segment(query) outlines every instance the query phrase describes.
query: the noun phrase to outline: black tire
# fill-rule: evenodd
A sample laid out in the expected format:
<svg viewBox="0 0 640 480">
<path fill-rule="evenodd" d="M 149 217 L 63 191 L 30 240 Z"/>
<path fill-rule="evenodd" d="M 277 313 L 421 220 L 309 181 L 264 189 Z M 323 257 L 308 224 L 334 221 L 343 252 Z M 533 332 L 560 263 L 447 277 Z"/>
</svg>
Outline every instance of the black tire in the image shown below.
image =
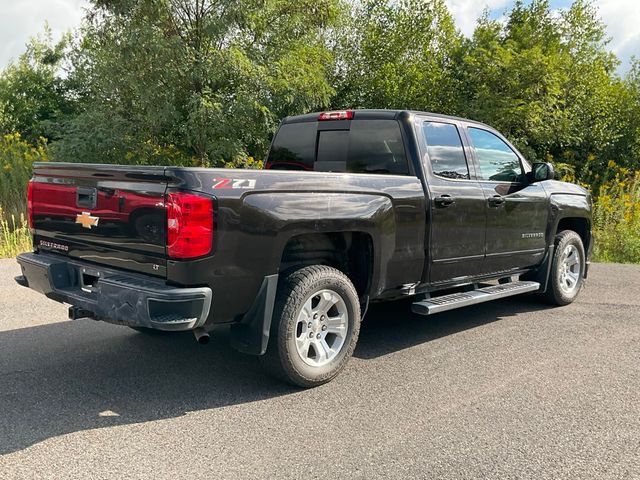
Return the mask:
<svg viewBox="0 0 640 480">
<path fill-rule="evenodd" d="M 562 306 L 567 305 L 573 302 L 579 293 L 584 283 L 585 261 L 585 250 L 581 238 L 576 232 L 569 230 L 565 230 L 558 233 L 555 238 L 555 248 L 545 298 L 550 304 Z M 563 285 L 563 262 L 567 249 L 572 246 L 577 250 L 578 262 L 576 265 L 579 269 L 577 282 L 573 288 L 569 289 L 566 283 Z"/>
<path fill-rule="evenodd" d="M 267 351 L 260 359 L 269 373 L 285 381 L 300 387 L 314 387 L 329 381 L 339 374 L 353 353 L 358 339 L 360 324 L 360 306 L 357 292 L 348 277 L 338 270 L 327 266 L 316 265 L 305 267 L 288 274 L 279 284 Z M 346 333 L 340 336 L 342 343 L 339 348 L 331 350 L 332 358 L 326 353 L 326 365 L 314 366 L 307 363 L 315 360 L 310 357 L 304 360 L 296 345 L 308 331 L 313 339 L 316 326 L 322 330 L 325 326 L 316 324 L 307 329 L 306 322 L 299 319 L 303 308 L 307 302 L 319 301 L 314 308 L 320 308 L 320 295 L 323 291 L 337 294 L 342 302 L 338 304 L 347 313 L 346 326 Z M 326 332 L 326 341 L 328 345 L 330 333 Z M 308 355 L 314 352 L 309 348 Z M 321 322 L 318 318 L 312 322 Z M 326 316 L 330 318 L 329 309 Z"/>
</svg>

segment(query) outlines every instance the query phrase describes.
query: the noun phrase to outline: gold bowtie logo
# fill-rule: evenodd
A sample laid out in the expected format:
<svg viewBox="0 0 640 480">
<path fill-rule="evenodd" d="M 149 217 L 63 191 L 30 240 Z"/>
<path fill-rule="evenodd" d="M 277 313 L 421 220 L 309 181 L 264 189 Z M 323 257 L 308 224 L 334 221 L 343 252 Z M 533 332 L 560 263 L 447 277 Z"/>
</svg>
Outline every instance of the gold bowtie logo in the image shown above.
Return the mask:
<svg viewBox="0 0 640 480">
<path fill-rule="evenodd" d="M 98 226 L 99 217 L 91 216 L 89 212 L 82 212 L 82 214 L 77 214 L 75 223 L 81 224 L 85 228 L 90 229 L 94 226 Z"/>
</svg>

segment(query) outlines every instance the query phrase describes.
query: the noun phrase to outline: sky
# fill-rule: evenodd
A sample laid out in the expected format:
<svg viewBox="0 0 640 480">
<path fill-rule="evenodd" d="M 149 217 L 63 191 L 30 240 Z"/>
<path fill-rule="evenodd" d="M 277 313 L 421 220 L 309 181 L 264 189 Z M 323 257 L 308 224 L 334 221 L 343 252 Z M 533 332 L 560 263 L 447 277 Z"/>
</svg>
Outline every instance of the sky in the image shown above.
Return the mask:
<svg viewBox="0 0 640 480">
<path fill-rule="evenodd" d="M 24 46 L 30 37 L 42 32 L 46 20 L 49 24 L 56 40 L 63 33 L 78 26 L 83 15 L 83 8 L 88 5 L 88 0 L 0 0 L 0 11 L 4 13 L 0 18 L 0 70 L 13 61 L 24 51 Z M 594 0 L 601 17 L 607 26 L 608 34 L 611 38 L 610 48 L 622 61 L 620 73 L 627 71 L 631 55 L 640 56 L 640 0 Z M 456 21 L 459 29 L 468 37 L 473 31 L 476 19 L 481 15 L 485 7 L 489 8 L 492 18 L 500 18 L 513 3 L 513 0 L 445 0 Z M 555 9 L 567 8 L 572 1 L 566 0 L 551 0 L 551 7 Z"/>
</svg>

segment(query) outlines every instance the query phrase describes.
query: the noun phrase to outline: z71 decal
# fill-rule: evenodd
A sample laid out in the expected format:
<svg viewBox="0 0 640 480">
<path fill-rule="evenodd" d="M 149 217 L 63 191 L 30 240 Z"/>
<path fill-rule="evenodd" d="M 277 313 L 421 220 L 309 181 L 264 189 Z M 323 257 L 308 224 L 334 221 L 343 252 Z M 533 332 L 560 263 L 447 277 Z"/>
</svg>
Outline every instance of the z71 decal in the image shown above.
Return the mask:
<svg viewBox="0 0 640 480">
<path fill-rule="evenodd" d="M 254 189 L 256 185 L 256 179 L 230 179 L 214 178 L 213 180 L 214 182 L 212 188 L 215 189 L 224 189 L 228 188 L 235 189 Z"/>
</svg>

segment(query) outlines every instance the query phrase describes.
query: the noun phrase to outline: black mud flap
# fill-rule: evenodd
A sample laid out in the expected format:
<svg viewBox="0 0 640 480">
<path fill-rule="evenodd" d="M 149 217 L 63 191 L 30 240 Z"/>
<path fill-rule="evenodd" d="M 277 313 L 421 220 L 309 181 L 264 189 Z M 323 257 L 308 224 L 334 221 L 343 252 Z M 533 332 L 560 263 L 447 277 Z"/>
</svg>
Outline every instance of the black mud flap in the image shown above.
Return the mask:
<svg viewBox="0 0 640 480">
<path fill-rule="evenodd" d="M 548 248 L 542 263 L 535 269 L 520 276 L 520 280 L 527 281 L 534 281 L 539 283 L 540 287 L 537 293 L 545 293 L 547 290 L 551 268 L 555 249 L 555 245 L 551 244 Z"/>
<path fill-rule="evenodd" d="M 278 282 L 278 274 L 265 276 L 257 296 L 252 306 L 239 323 L 233 324 L 230 330 L 230 340 L 232 347 L 243 353 L 254 355 L 263 355 L 267 348 Z"/>
</svg>

